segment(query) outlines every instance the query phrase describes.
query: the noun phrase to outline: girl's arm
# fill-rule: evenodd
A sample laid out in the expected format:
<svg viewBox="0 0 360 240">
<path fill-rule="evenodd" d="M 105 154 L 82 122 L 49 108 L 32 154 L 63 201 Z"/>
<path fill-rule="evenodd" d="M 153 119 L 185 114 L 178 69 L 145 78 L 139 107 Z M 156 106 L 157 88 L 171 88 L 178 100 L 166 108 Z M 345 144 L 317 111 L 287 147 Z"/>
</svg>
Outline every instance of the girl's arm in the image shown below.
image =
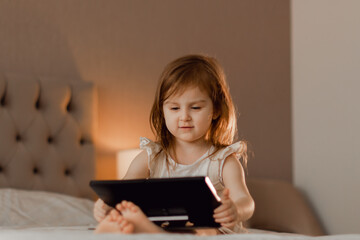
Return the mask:
<svg viewBox="0 0 360 240">
<path fill-rule="evenodd" d="M 223 171 L 223 178 L 224 184 L 226 188 L 223 193 L 222 200 L 223 204 L 216 209 L 214 213 L 214 217 L 217 222 L 221 223 L 221 225 L 230 228 L 234 227 L 237 222 L 245 221 L 250 218 L 253 214 L 255 206 L 254 202 L 247 188 L 245 181 L 245 176 L 243 168 L 240 162 L 234 155 L 230 155 L 224 162 Z"/>
<path fill-rule="evenodd" d="M 150 173 L 148 167 L 148 157 L 147 152 L 148 151 L 144 150 L 138 154 L 131 163 L 128 170 L 125 175 L 123 179 L 133 179 L 148 178 Z"/>
</svg>

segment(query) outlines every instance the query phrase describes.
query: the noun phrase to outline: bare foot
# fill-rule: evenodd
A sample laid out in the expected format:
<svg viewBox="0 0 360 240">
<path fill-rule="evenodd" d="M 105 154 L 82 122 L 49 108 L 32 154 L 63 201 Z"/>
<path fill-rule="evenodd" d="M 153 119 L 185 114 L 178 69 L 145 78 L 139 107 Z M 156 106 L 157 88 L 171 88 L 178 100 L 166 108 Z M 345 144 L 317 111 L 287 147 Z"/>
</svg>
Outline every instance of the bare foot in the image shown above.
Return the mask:
<svg viewBox="0 0 360 240">
<path fill-rule="evenodd" d="M 116 233 L 129 234 L 134 232 L 134 225 L 128 221 L 114 209 L 108 215 L 104 220 L 99 223 L 95 230 L 95 233 Z"/>
<path fill-rule="evenodd" d="M 197 229 L 195 230 L 196 234 L 196 235 L 201 236 L 212 236 L 221 234 L 218 229 L 212 228 L 208 228 L 210 229 L 204 228 L 206 229 Z"/>
<path fill-rule="evenodd" d="M 120 211 L 123 217 L 129 222 L 133 224 L 135 233 L 162 233 L 166 232 L 163 229 L 151 222 L 138 206 L 131 202 L 125 201 L 120 202 L 122 203 L 117 204 L 116 208 Z"/>
</svg>

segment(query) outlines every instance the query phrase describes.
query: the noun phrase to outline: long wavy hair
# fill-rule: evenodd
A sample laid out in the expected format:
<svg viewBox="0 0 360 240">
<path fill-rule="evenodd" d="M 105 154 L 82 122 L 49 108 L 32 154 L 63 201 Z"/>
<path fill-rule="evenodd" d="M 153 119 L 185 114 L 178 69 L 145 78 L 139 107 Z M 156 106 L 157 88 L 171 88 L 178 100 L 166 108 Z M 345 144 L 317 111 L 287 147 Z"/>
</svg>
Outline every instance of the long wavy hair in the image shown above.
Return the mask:
<svg viewBox="0 0 360 240">
<path fill-rule="evenodd" d="M 237 125 L 235 108 L 231 97 L 224 72 L 222 68 L 216 59 L 205 55 L 187 55 L 170 62 L 165 68 L 160 77 L 154 101 L 150 115 L 150 122 L 151 128 L 156 137 L 156 141 L 160 143 L 164 151 L 168 154 L 173 144 L 174 140 L 172 135 L 169 131 L 166 126 L 163 108 L 163 104 L 171 95 L 183 93 L 188 87 L 196 86 L 208 94 L 212 101 L 214 112 L 214 116 L 211 125 L 206 134 L 205 139 L 215 147 L 216 151 L 233 143 L 235 139 L 237 131 Z M 239 157 L 241 157 L 246 167 L 247 160 L 247 144 L 242 141 L 242 149 Z"/>
</svg>

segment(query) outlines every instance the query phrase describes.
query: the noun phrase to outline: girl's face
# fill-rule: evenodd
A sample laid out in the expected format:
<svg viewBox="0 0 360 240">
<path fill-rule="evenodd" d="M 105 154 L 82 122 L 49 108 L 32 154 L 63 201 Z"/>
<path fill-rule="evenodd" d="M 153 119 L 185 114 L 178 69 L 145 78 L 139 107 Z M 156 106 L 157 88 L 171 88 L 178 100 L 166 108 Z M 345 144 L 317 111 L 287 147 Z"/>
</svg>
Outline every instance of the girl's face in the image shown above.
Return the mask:
<svg viewBox="0 0 360 240">
<path fill-rule="evenodd" d="M 206 92 L 202 91 L 197 87 L 187 87 L 183 93 L 171 96 L 164 102 L 163 109 L 166 125 L 171 134 L 175 137 L 175 141 L 190 142 L 198 142 L 205 141 L 205 136 L 209 128 L 210 128 L 213 116 L 213 106 L 212 101 Z"/>
</svg>

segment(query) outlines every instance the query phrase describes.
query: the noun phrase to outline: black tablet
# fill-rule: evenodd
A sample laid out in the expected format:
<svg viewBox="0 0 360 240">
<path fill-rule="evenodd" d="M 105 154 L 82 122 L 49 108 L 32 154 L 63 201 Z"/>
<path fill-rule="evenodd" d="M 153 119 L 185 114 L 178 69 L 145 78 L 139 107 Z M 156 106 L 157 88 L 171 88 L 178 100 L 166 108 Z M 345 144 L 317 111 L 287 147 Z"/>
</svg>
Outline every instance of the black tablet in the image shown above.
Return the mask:
<svg viewBox="0 0 360 240">
<path fill-rule="evenodd" d="M 124 180 L 94 180 L 90 182 L 90 186 L 103 201 L 110 206 L 114 207 L 123 200 L 131 201 L 140 207 L 150 220 L 160 226 L 171 229 L 175 229 L 201 227 L 219 227 L 220 225 L 213 220 L 213 210 L 221 204 L 220 198 L 217 194 L 215 189 L 208 177 L 183 177 L 181 178 L 158 178 L 146 179 Z"/>
</svg>

